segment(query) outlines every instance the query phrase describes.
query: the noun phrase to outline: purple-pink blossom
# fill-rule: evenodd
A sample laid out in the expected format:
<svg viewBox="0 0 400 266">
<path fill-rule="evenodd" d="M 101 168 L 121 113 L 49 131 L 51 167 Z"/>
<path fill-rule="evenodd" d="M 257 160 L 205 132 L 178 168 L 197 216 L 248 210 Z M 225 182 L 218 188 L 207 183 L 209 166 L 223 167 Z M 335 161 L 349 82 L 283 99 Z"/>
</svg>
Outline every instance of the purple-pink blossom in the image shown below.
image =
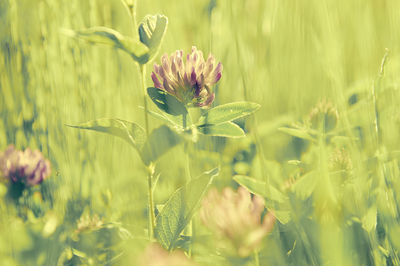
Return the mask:
<svg viewBox="0 0 400 266">
<path fill-rule="evenodd" d="M 154 71 L 151 76 L 156 88 L 163 90 L 172 95 L 187 106 L 193 106 L 202 107 L 211 105 L 215 97 L 212 87 L 221 79 L 223 67 L 220 62 L 217 64 L 214 56 L 210 54 L 207 60 L 204 60 L 202 51 L 201 51 L 194 46 L 192 48 L 192 52 L 186 56 L 186 62 L 184 62 L 183 51 L 179 50 L 174 53 L 169 57 L 165 53 L 161 58 L 161 65 L 155 64 L 154 67 Z"/>
<path fill-rule="evenodd" d="M 211 189 L 208 194 L 203 200 L 200 212 L 200 217 L 204 225 L 210 229 L 220 239 L 219 243 L 224 250 L 229 253 L 235 253 L 241 257 L 249 256 L 252 252 L 258 248 L 262 240 L 273 228 L 275 221 L 275 217 L 272 212 L 268 212 L 262 220 L 261 216 L 265 208 L 263 197 L 257 196 L 251 197 L 250 191 L 240 186 L 236 192 L 228 187 L 223 189 L 222 193 L 218 192 L 215 188 Z"/>
<path fill-rule="evenodd" d="M 28 186 L 33 186 L 39 184 L 50 175 L 51 170 L 50 167 L 50 162 L 44 158 L 40 151 L 37 150 L 33 151 L 28 148 L 23 151 L 17 150 L 11 145 L 2 153 L 0 153 L 0 171 L 3 177 L 14 183 L 22 183 Z"/>
</svg>

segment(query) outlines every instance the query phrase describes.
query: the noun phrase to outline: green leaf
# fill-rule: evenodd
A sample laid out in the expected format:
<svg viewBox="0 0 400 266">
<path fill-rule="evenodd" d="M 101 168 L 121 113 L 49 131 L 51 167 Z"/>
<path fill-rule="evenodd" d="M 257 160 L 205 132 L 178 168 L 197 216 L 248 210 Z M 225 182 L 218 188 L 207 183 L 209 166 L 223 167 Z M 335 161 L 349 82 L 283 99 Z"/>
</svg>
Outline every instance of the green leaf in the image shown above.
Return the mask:
<svg viewBox="0 0 400 266">
<path fill-rule="evenodd" d="M 91 130 L 108 134 L 122 138 L 130 144 L 139 151 L 144 144 L 146 139 L 146 135 L 144 129 L 135 123 L 119 119 L 109 118 L 102 118 L 75 125 L 67 125 L 67 126 L 80 129 Z"/>
<path fill-rule="evenodd" d="M 164 36 L 167 29 L 168 21 L 167 17 L 162 15 L 147 15 L 139 25 L 139 33 L 140 41 L 147 46 L 149 50 L 148 55 L 148 60 L 142 64 L 149 62 L 148 61 L 152 60 L 157 53 L 162 42 Z"/>
<path fill-rule="evenodd" d="M 157 239 L 163 247 L 169 250 L 173 249 L 177 244 L 181 233 L 190 221 L 213 179 L 213 178 L 219 174 L 219 168 L 216 168 L 204 173 L 199 177 L 191 181 L 186 185 L 175 191 L 169 199 L 160 213 L 156 218 L 156 222 L 155 235 Z"/>
<path fill-rule="evenodd" d="M 218 106 L 210 109 L 201 116 L 198 123 L 199 125 L 206 124 L 220 124 L 234 120 L 243 117 L 247 116 L 253 113 L 259 109 L 260 105 L 256 103 L 248 102 L 233 102 L 235 103 L 230 103 Z"/>
<path fill-rule="evenodd" d="M 147 140 L 144 144 L 141 150 L 142 159 L 145 164 L 148 165 L 152 162 L 154 162 L 169 150 L 183 141 L 183 138 L 172 130 L 167 126 L 164 125 L 152 131 Z"/>
<path fill-rule="evenodd" d="M 206 135 L 213 136 L 232 137 L 234 138 L 239 137 L 243 137 L 245 136 L 245 132 L 237 125 L 232 122 L 225 122 L 227 123 L 217 124 L 219 125 L 207 124 L 199 126 L 198 127 L 198 131 L 203 134 Z"/>
<path fill-rule="evenodd" d="M 287 224 L 291 219 L 291 212 L 289 211 L 281 211 L 273 210 L 273 213 L 277 220 L 279 220 L 279 222 L 283 224 Z"/>
<path fill-rule="evenodd" d="M 178 129 L 183 130 L 183 116 L 176 116 L 170 115 L 166 113 L 159 113 L 148 110 L 148 113 L 155 118 L 167 123 L 168 123 L 172 126 Z M 190 126 L 192 123 L 191 119 L 189 115 L 186 115 L 186 125 Z"/>
<path fill-rule="evenodd" d="M 73 31 L 74 30 L 64 30 L 63 32 L 67 35 L 71 37 L 76 37 L 87 41 L 94 44 L 103 44 L 111 46 L 122 50 L 130 54 L 133 59 L 138 62 L 145 60 L 148 56 L 149 50 L 147 46 L 141 43 L 141 42 L 125 36 L 120 33 L 119 32 L 109 28 L 100 26 L 86 29 Z"/>
<path fill-rule="evenodd" d="M 369 209 L 362 219 L 362 228 L 369 233 L 374 229 L 376 228 L 377 222 L 377 209 L 376 205 L 375 205 L 370 208 Z"/>
<path fill-rule="evenodd" d="M 274 187 L 270 185 L 268 188 L 266 182 L 246 176 L 240 175 L 235 175 L 233 178 L 234 180 L 247 189 L 252 193 L 266 198 L 270 200 L 275 201 L 279 203 L 284 203 L 288 199 L 284 194 Z M 269 191 L 269 193 L 266 192 Z"/>
<path fill-rule="evenodd" d="M 306 129 L 301 129 L 285 127 L 278 128 L 278 130 L 282 132 L 283 132 L 292 136 L 307 140 L 314 141 L 315 139 L 308 133 Z"/>
<path fill-rule="evenodd" d="M 315 171 L 310 171 L 312 172 L 307 173 L 301 177 L 293 184 L 292 189 L 298 198 L 305 199 L 309 197 L 313 192 L 317 184 L 318 179 L 317 178 L 318 176 Z"/>
<path fill-rule="evenodd" d="M 153 87 L 148 87 L 147 90 L 149 96 L 159 109 L 168 114 L 175 116 L 181 116 L 185 115 L 186 116 L 188 112 L 184 104 L 179 101 L 175 97 L 160 89 Z"/>
</svg>

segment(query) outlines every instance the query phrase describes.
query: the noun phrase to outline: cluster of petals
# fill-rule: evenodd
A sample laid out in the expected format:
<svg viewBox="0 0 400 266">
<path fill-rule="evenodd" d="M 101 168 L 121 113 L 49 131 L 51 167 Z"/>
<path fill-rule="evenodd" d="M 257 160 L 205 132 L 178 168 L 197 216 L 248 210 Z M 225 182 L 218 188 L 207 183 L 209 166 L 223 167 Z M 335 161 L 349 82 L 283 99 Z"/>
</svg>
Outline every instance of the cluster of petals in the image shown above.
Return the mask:
<svg viewBox="0 0 400 266">
<path fill-rule="evenodd" d="M 22 183 L 28 186 L 33 186 L 39 184 L 50 175 L 50 162 L 44 158 L 40 151 L 37 150 L 33 151 L 28 148 L 24 151 L 16 150 L 12 144 L 2 153 L 0 153 L 0 171 L 3 177 L 14 183 Z"/>
<path fill-rule="evenodd" d="M 252 198 L 250 193 L 244 187 L 239 187 L 237 191 L 234 191 L 230 188 L 226 188 L 220 193 L 215 189 L 211 189 L 205 198 L 202 203 L 202 207 L 200 211 L 200 216 L 203 223 L 223 240 L 229 243 L 228 250 L 232 250 L 238 255 L 245 258 L 258 248 L 262 240 L 273 228 L 275 221 L 274 215 L 270 212 L 265 215 L 262 222 L 261 217 L 264 210 L 264 199 L 256 195 Z"/>
<path fill-rule="evenodd" d="M 215 97 L 212 87 L 221 79 L 223 67 L 221 63 L 216 64 L 214 56 L 210 54 L 205 62 L 203 57 L 203 53 L 195 47 L 192 47 L 191 53 L 186 56 L 186 62 L 184 62 L 183 51 L 179 50 L 172 54 L 170 57 L 166 54 L 163 55 L 161 59 L 161 65 L 155 64 L 154 69 L 151 76 L 156 88 L 163 90 L 177 98 L 178 100 L 186 105 L 191 106 L 203 107 L 211 105 Z"/>
</svg>

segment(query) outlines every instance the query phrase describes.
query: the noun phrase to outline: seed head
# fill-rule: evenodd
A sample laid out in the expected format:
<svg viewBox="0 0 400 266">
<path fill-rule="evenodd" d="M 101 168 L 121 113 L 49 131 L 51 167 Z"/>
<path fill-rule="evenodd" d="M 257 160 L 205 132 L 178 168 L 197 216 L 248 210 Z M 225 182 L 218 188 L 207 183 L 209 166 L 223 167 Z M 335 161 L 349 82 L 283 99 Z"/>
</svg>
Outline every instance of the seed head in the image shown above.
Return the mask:
<svg viewBox="0 0 400 266">
<path fill-rule="evenodd" d="M 22 183 L 28 186 L 33 186 L 39 184 L 50 175 L 50 162 L 44 158 L 40 151 L 37 150 L 33 151 L 28 148 L 24 151 L 16 150 L 13 145 L 10 145 L 4 153 L 0 153 L 0 171 L 5 178 L 14 183 Z"/>
<path fill-rule="evenodd" d="M 81 218 L 77 221 L 77 226 L 76 233 L 80 233 L 86 231 L 93 231 L 101 229 L 103 225 L 103 222 L 100 217 L 96 214 L 92 216 L 87 215 L 79 217 Z"/>
<path fill-rule="evenodd" d="M 333 170 L 338 171 L 340 170 L 349 171 L 353 168 L 351 159 L 347 151 L 343 148 L 339 149 L 336 149 L 332 154 L 330 160 L 330 169 Z"/>
<path fill-rule="evenodd" d="M 335 108 L 331 102 L 324 100 L 322 100 L 313 108 L 309 116 L 309 120 L 312 128 L 317 130 L 321 130 L 326 133 L 332 131 L 336 126 L 338 119 L 339 118 L 337 109 Z"/>
<path fill-rule="evenodd" d="M 211 105 L 216 95 L 212 91 L 212 86 L 216 84 L 221 78 L 223 68 L 221 63 L 216 64 L 216 61 L 213 55 L 209 54 L 207 61 L 204 60 L 203 53 L 194 46 L 192 48 L 192 52 L 186 56 L 186 62 L 184 62 L 182 50 L 178 50 L 169 57 L 165 53 L 161 58 L 161 65 L 154 64 L 154 71 L 151 76 L 156 88 L 163 90 L 177 98 L 181 102 L 188 106 L 206 107 Z"/>
</svg>

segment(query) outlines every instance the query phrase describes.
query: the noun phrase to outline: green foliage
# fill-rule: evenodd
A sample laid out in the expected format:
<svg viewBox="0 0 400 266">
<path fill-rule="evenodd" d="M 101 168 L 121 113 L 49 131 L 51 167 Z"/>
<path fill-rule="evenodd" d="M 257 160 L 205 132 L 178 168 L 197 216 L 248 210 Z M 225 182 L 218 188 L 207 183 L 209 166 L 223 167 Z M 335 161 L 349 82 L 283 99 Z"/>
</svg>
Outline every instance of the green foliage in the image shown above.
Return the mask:
<svg viewBox="0 0 400 266">
<path fill-rule="evenodd" d="M 156 219 L 157 222 L 155 232 L 156 237 L 160 242 L 163 247 L 169 250 L 173 249 L 177 243 L 181 233 L 190 221 L 195 212 L 195 211 L 213 180 L 213 178 L 219 174 L 219 169 L 215 168 L 201 175 L 176 191 L 174 193 L 166 203 L 162 210 Z"/>
<path fill-rule="evenodd" d="M 138 151 L 145 165 L 148 165 L 152 162 L 154 162 L 167 151 L 184 140 L 178 134 L 166 126 L 162 126 L 152 131 L 148 138 L 146 138 L 144 130 L 137 124 L 119 119 L 113 119 L 103 118 L 76 125 L 67 125 L 70 127 L 101 132 L 122 138 Z"/>
<path fill-rule="evenodd" d="M 154 103 L 159 109 L 168 114 L 175 116 L 181 116 L 185 115 L 186 116 L 188 112 L 184 104 L 179 101 L 173 96 L 164 91 L 157 88 L 152 87 L 148 87 L 147 90 L 149 96 Z"/>
<path fill-rule="evenodd" d="M 270 200 L 275 201 L 279 203 L 283 203 L 289 199 L 284 195 L 284 194 L 274 187 L 273 186 L 269 186 L 266 182 L 249 177 L 245 176 L 237 175 L 233 177 L 234 180 L 254 194 L 262 196 Z"/>
<path fill-rule="evenodd" d="M 235 103 L 230 103 L 217 106 L 206 111 L 200 118 L 198 124 L 201 125 L 205 125 L 210 124 L 217 125 L 235 120 L 249 115 L 253 113 L 259 109 L 260 105 L 256 103 L 246 102 L 233 102 Z"/>
<path fill-rule="evenodd" d="M 283 127 L 279 127 L 278 130 L 295 137 L 311 141 L 315 141 L 315 140 L 311 134 L 308 132 L 310 131 L 304 128 L 299 128 Z"/>
<path fill-rule="evenodd" d="M 152 131 L 148 138 L 144 144 L 141 150 L 141 155 L 144 163 L 148 166 L 151 162 L 155 162 L 158 158 L 164 154 L 169 150 L 183 141 L 183 138 L 174 131 L 167 126 L 164 125 Z"/>
<path fill-rule="evenodd" d="M 237 125 L 235 123 L 231 122 L 224 122 L 226 123 L 216 124 L 218 125 L 210 124 L 206 124 L 198 126 L 198 131 L 203 134 L 205 135 L 214 136 L 231 137 L 235 138 L 236 137 L 244 137 L 245 135 L 244 131 Z"/>
<path fill-rule="evenodd" d="M 132 122 L 125 121 L 120 119 L 110 118 L 102 118 L 75 125 L 67 125 L 67 126 L 75 128 L 95 131 L 104 133 L 119 137 L 127 142 L 140 152 L 146 140 L 145 132 L 140 126 Z"/>
<path fill-rule="evenodd" d="M 64 33 L 72 37 L 77 37 L 86 41 L 93 44 L 102 44 L 110 46 L 115 48 L 120 49 L 126 52 L 136 61 L 142 63 L 147 60 L 149 49 L 144 45 L 140 42 L 133 39 L 129 37 L 124 36 L 118 32 L 112 29 L 104 27 L 99 26 L 86 29 L 73 31 L 71 30 L 64 30 Z"/>
<path fill-rule="evenodd" d="M 220 164 L 220 174 L 212 183 L 219 189 L 240 185 L 265 198 L 266 213 L 273 212 L 277 219 L 272 232 L 262 239 L 258 255 L 260 265 L 400 265 L 400 235 L 399 100 L 400 66 L 399 45 L 400 2 L 396 0 L 254 1 L 211 0 L 207 1 L 126 1 L 127 9 L 119 1 L 97 0 L 86 1 L 76 0 L 6 0 L 0 2 L 0 152 L 12 143 L 19 149 L 39 149 L 51 162 L 52 176 L 40 186 L 28 190 L 11 186 L 0 177 L 0 265 L 135 265 L 150 242 L 148 235 L 148 181 L 152 181 L 155 207 L 165 203 L 176 189 L 188 182 L 188 178 Z M 176 108 L 172 98 L 153 89 L 157 103 L 148 105 L 148 130 L 144 116 L 143 90 L 151 86 L 150 62 L 159 52 L 169 54 L 176 50 L 188 51 L 193 44 L 207 56 L 211 52 L 223 65 L 223 74 L 215 93 L 214 108 L 201 110 Z M 256 258 L 226 258 L 222 256 L 216 241 L 197 215 L 193 215 L 190 223 L 180 232 L 163 233 L 164 240 L 176 235 L 172 249 L 181 249 L 200 265 L 256 264 Z M 310 121 L 310 113 L 318 101 L 328 99 L 338 110 L 333 130 L 321 130 L 322 121 Z M 90 218 L 97 215 L 104 225 L 77 233 L 78 221 L 87 214 Z M 72 130 L 64 124 L 92 120 L 82 127 L 110 135 L 88 134 L 83 130 Z M 251 110 L 245 110 L 245 102 L 261 103 L 257 112 Z M 145 64 L 144 89 L 136 63 Z M 238 102 L 242 105 L 230 109 L 220 103 Z M 137 150 L 144 162 L 132 153 L 132 145 Z M 161 12 L 168 17 L 168 31 L 166 16 L 145 16 Z M 113 120 L 93 119 L 101 117 L 119 117 Z M 254 112 L 254 120 L 242 115 Z"/>
<path fill-rule="evenodd" d="M 147 15 L 139 25 L 139 33 L 140 41 L 147 46 L 149 50 L 148 53 L 148 59 L 142 62 L 142 64 L 146 63 L 152 60 L 156 55 L 161 45 L 162 41 L 167 29 L 168 21 L 167 17 L 160 15 Z"/>
</svg>

